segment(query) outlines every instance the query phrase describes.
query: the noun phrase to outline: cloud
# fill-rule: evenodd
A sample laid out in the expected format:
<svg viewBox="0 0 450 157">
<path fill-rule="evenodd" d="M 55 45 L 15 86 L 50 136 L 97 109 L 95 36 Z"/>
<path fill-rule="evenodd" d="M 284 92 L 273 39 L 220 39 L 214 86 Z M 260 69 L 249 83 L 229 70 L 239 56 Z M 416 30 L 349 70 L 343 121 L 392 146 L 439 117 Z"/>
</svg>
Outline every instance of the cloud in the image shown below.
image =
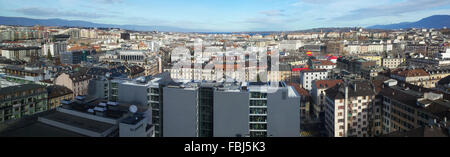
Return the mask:
<svg viewBox="0 0 450 157">
<path fill-rule="evenodd" d="M 316 18 L 315 20 L 319 21 L 326 20 L 326 18 Z"/>
<path fill-rule="evenodd" d="M 376 17 L 389 16 L 397 16 L 401 14 L 414 12 L 426 10 L 435 8 L 445 6 L 450 4 L 450 1 L 438 0 L 408 0 L 401 2 L 392 4 L 384 5 L 380 5 L 368 8 L 363 8 L 350 11 L 350 13 L 336 18 L 334 20 L 350 21 L 359 20 Z"/>
<path fill-rule="evenodd" d="M 268 16 L 285 16 L 285 14 L 283 14 L 284 10 L 269 10 L 260 12 L 262 14 Z"/>
<path fill-rule="evenodd" d="M 110 4 L 123 3 L 123 0 L 93 0 L 94 2 L 106 4 Z"/>
<path fill-rule="evenodd" d="M 271 18 L 259 17 L 257 18 L 249 18 L 244 21 L 244 22 L 248 23 L 261 24 L 276 24 L 281 22 L 283 21 L 277 18 Z"/>
<path fill-rule="evenodd" d="M 287 29 L 286 26 L 287 26 L 286 23 L 288 23 L 287 19 L 283 18 L 279 18 L 278 16 L 267 16 L 263 17 L 258 17 L 248 18 L 242 21 L 238 21 L 237 23 L 241 23 L 248 26 L 245 26 L 251 30 L 268 31 L 279 30 L 283 30 Z"/>
<path fill-rule="evenodd" d="M 261 11 L 253 17 L 248 17 L 244 19 L 240 20 L 238 20 L 233 23 L 238 23 L 244 25 L 247 29 L 252 30 L 258 30 L 262 31 L 273 30 L 286 29 L 285 27 L 289 21 L 286 20 L 290 17 L 286 14 L 286 10 L 280 9 L 276 9 L 274 10 L 269 10 Z"/>
<path fill-rule="evenodd" d="M 335 0 L 303 0 L 296 2 L 290 5 L 293 6 L 299 6 L 303 4 L 320 4 L 333 2 Z"/>
<path fill-rule="evenodd" d="M 59 11 L 58 9 L 50 8 L 42 8 L 32 7 L 30 8 L 22 8 L 14 10 L 16 12 L 29 16 L 51 17 L 70 17 L 87 18 L 92 19 L 109 17 L 113 17 L 114 16 L 101 14 L 96 13 L 86 12 L 66 11 Z"/>
</svg>

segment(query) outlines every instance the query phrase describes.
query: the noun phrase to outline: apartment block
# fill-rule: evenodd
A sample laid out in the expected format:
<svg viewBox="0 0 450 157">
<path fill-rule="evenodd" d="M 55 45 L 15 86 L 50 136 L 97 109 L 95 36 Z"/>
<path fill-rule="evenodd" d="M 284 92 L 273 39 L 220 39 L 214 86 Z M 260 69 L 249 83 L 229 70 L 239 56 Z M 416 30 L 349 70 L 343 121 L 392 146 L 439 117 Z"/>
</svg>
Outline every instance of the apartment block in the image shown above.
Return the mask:
<svg viewBox="0 0 450 157">
<path fill-rule="evenodd" d="M 45 86 L 34 84 L 25 84 L 23 85 L 13 86 L 2 88 L 0 88 L 0 122 L 8 121 L 9 120 L 18 119 L 22 117 L 31 115 L 42 112 L 48 110 L 47 99 L 48 94 Z"/>
<path fill-rule="evenodd" d="M 300 82 L 303 88 L 308 89 L 306 90 L 311 90 L 312 88 L 312 82 L 315 80 L 324 80 L 329 79 L 329 72 L 325 69 L 307 69 L 300 72 Z"/>
<path fill-rule="evenodd" d="M 300 122 L 300 97 L 293 87 L 287 86 L 283 83 L 273 87 L 266 83 L 185 83 L 177 85 L 171 85 L 164 87 L 163 124 L 164 137 L 295 137 L 299 136 Z"/>
<path fill-rule="evenodd" d="M 360 80 L 354 80 L 352 81 L 348 81 L 338 85 L 325 91 L 327 98 L 325 116 L 325 127 L 330 137 L 367 137 L 371 136 L 369 130 L 369 122 L 370 110 L 373 105 L 375 97 L 375 92 L 372 87 L 370 81 Z"/>
</svg>

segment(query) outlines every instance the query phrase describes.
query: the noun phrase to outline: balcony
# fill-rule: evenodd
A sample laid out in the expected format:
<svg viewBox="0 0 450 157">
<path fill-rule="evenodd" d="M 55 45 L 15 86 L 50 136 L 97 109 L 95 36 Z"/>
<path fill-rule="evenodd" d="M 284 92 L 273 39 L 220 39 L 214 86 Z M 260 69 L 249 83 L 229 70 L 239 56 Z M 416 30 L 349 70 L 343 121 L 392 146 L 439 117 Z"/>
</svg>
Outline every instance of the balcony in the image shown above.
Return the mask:
<svg viewBox="0 0 450 157">
<path fill-rule="evenodd" d="M 253 116 L 267 116 L 267 113 L 251 113 L 248 115 Z"/>
<path fill-rule="evenodd" d="M 267 122 L 254 122 L 250 121 L 249 124 L 267 124 Z"/>
<path fill-rule="evenodd" d="M 265 124 L 250 124 L 249 128 L 251 131 L 255 131 L 259 130 L 262 131 L 267 130 L 267 125 Z"/>
</svg>

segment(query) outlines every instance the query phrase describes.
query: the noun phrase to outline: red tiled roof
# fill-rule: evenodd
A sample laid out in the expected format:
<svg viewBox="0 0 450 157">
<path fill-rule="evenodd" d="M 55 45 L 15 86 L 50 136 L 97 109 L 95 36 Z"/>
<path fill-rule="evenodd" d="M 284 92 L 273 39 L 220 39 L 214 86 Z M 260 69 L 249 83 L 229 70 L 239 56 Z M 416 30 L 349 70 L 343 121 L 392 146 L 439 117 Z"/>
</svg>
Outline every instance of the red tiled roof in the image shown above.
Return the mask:
<svg viewBox="0 0 450 157">
<path fill-rule="evenodd" d="M 293 86 L 299 95 L 304 96 L 309 96 L 309 92 L 305 89 L 300 87 L 300 85 L 296 83 L 288 83 L 289 86 Z"/>
<path fill-rule="evenodd" d="M 302 72 L 325 72 L 328 70 L 324 69 L 304 69 L 306 70 L 302 70 Z"/>
<path fill-rule="evenodd" d="M 316 63 L 313 65 L 336 65 L 336 64 L 328 60 L 317 60 L 314 62 L 319 62 L 321 63 Z"/>
<path fill-rule="evenodd" d="M 338 84 L 340 84 L 344 81 L 342 80 L 316 80 L 315 83 L 316 87 L 320 89 L 325 88 L 331 88 L 337 85 Z"/>
<path fill-rule="evenodd" d="M 396 75 L 404 77 L 410 77 L 425 76 L 429 76 L 429 74 L 423 69 L 417 69 L 407 70 L 403 70 L 399 69 L 401 70 L 396 70 L 391 73 L 394 75 Z"/>
<path fill-rule="evenodd" d="M 328 60 L 324 60 L 326 61 L 321 61 L 321 65 L 336 65 L 336 64 Z"/>
</svg>

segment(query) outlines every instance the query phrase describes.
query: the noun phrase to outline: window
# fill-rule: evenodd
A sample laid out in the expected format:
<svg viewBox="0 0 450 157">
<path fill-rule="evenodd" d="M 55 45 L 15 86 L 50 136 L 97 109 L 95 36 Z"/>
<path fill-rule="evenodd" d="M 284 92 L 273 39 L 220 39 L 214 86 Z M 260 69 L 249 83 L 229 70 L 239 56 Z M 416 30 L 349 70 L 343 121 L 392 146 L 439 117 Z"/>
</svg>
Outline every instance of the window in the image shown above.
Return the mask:
<svg viewBox="0 0 450 157">
<path fill-rule="evenodd" d="M 250 106 L 267 106 L 267 101 L 265 100 L 250 100 Z"/>
<path fill-rule="evenodd" d="M 267 93 L 251 92 L 253 93 L 250 93 L 251 98 L 267 98 Z"/>
</svg>

